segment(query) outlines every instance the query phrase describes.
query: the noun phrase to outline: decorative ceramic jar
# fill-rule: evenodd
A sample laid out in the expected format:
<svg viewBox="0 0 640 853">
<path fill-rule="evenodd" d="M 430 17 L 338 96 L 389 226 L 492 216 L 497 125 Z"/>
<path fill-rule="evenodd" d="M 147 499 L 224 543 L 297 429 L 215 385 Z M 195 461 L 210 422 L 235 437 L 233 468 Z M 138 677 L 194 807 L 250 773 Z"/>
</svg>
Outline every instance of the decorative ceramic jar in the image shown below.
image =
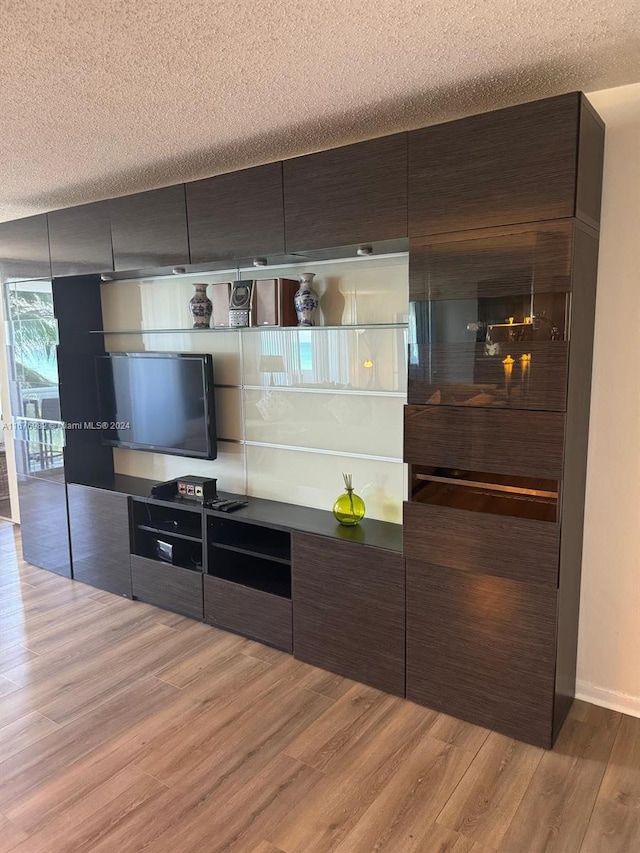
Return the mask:
<svg viewBox="0 0 640 853">
<path fill-rule="evenodd" d="M 209 328 L 212 314 L 212 302 L 207 296 L 206 291 L 208 285 L 203 283 L 194 283 L 195 293 L 190 300 L 189 304 L 189 308 L 193 321 L 193 329 L 204 328 Z"/>
<path fill-rule="evenodd" d="M 351 474 L 343 474 L 345 484 L 346 492 L 339 497 L 335 502 L 333 508 L 334 515 L 340 524 L 347 526 L 357 525 L 361 521 L 365 514 L 366 509 L 365 504 L 361 497 L 354 493 Z"/>
<path fill-rule="evenodd" d="M 317 293 L 312 286 L 315 273 L 303 273 L 299 275 L 300 286 L 294 297 L 294 304 L 298 320 L 298 326 L 315 326 L 314 316 L 319 303 L 319 298 Z"/>
</svg>

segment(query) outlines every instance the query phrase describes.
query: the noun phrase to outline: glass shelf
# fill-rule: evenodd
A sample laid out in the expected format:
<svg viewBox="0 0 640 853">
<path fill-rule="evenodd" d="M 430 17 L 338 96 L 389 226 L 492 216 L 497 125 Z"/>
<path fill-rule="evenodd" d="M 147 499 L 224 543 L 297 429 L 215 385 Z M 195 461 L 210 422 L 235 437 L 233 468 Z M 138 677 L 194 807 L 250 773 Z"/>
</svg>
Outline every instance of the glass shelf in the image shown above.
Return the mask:
<svg viewBox="0 0 640 853">
<path fill-rule="evenodd" d="M 380 329 L 408 329 L 408 323 L 364 323 L 360 324 L 326 325 L 322 326 L 266 326 L 240 327 L 212 327 L 203 329 L 183 328 L 123 330 L 91 330 L 88 334 L 105 335 L 135 335 L 178 334 L 202 334 L 214 332 L 246 332 L 269 331 L 289 331 L 294 332 L 305 331 L 336 330 L 350 329 L 355 330 Z"/>
</svg>

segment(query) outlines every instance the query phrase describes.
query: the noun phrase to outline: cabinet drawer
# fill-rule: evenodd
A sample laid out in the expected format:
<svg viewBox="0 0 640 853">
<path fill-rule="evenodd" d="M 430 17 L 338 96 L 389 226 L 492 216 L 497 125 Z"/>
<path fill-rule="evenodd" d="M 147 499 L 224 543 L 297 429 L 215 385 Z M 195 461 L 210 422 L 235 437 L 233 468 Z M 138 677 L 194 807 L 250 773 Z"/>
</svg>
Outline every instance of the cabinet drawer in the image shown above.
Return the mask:
<svg viewBox="0 0 640 853">
<path fill-rule="evenodd" d="M 404 503 L 404 552 L 406 557 L 419 559 L 454 569 L 468 570 L 477 573 L 538 583 L 553 588 L 557 587 L 560 526 L 555 523 L 413 503 Z"/>
<path fill-rule="evenodd" d="M 454 571 L 436 565 L 407 560 L 407 698 L 431 708 L 546 748 L 551 748 L 554 690 L 557 590 L 511 580 Z"/>
<path fill-rule="evenodd" d="M 204 576 L 204 595 L 205 621 L 210 624 L 251 638 L 288 652 L 292 652 L 292 605 L 290 599 L 268 593 L 212 576 Z"/>
<path fill-rule="evenodd" d="M 201 573 L 156 561 L 135 555 L 131 555 L 132 584 L 134 598 L 181 614 L 202 621 L 203 613 L 203 579 Z"/>
<path fill-rule="evenodd" d="M 404 461 L 413 464 L 518 476 L 561 479 L 562 473 L 564 434 L 564 417 L 562 413 L 513 410 L 496 411 L 488 409 L 441 406 L 409 406 L 405 407 L 404 430 Z"/>
</svg>

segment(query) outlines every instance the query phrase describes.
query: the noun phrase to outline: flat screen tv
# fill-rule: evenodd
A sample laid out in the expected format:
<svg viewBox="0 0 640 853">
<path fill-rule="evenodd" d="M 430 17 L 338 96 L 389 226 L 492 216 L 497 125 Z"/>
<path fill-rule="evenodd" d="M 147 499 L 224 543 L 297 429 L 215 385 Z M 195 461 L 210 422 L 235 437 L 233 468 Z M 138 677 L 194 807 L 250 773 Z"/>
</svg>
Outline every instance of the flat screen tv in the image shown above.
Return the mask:
<svg viewBox="0 0 640 853">
<path fill-rule="evenodd" d="M 96 357 L 99 404 L 104 443 L 115 446 L 204 459 L 213 459 L 217 456 L 212 356 L 208 354 L 146 353 L 112 353 Z"/>
</svg>

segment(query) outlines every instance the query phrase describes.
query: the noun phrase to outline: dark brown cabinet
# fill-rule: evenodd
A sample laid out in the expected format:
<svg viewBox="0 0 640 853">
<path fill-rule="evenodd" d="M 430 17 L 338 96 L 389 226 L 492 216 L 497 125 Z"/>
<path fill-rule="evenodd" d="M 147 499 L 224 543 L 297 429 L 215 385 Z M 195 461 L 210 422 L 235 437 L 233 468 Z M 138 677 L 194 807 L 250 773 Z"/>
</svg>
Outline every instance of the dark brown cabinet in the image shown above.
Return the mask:
<svg viewBox="0 0 640 853">
<path fill-rule="evenodd" d="M 574 216 L 576 201 L 576 164 L 578 156 L 578 133 L 581 98 L 579 92 L 565 95 L 466 118 L 409 133 L 409 236 L 417 236 L 509 224 L 564 218 Z"/>
<path fill-rule="evenodd" d="M 114 271 L 111 237 L 109 202 L 105 201 L 50 212 L 48 216 L 49 236 L 51 256 L 51 270 L 53 276 L 78 275 Z"/>
<path fill-rule="evenodd" d="M 129 540 L 128 498 L 122 494 L 76 484 L 68 484 L 69 522 L 73 560 L 73 575 L 75 579 L 108 591 L 132 598 Z"/>
<path fill-rule="evenodd" d="M 287 253 L 403 238 L 407 236 L 407 135 L 402 133 L 284 161 L 285 232 Z"/>
<path fill-rule="evenodd" d="M 14 279 L 47 278 L 51 273 L 47 222 L 47 214 L 42 214 L 13 221 L 0 223 L 0 280 L 5 281 Z"/>
<path fill-rule="evenodd" d="M 409 559 L 407 563 L 407 698 L 434 709 L 502 732 L 509 736 L 548 748 L 552 746 L 557 590 L 551 587 L 451 569 Z"/>
<path fill-rule="evenodd" d="M 285 245 L 282 163 L 279 162 L 221 175 L 187 184 L 186 191 L 191 262 L 199 263 L 283 254 Z"/>
<path fill-rule="evenodd" d="M 18 475 L 18 490 L 22 547 L 24 560 L 31 564 L 67 577 L 71 577 L 71 566 L 66 491 L 63 472 L 61 468 L 34 476 Z"/>
<path fill-rule="evenodd" d="M 180 184 L 133 195 L 112 199 L 110 203 L 111 229 L 115 270 L 131 270 L 189 264 L 189 249 L 184 185 Z"/>
<path fill-rule="evenodd" d="M 296 658 L 397 695 L 404 695 L 405 648 L 405 576 L 404 559 L 397 553 L 350 543 L 341 543 L 311 535 L 293 534 L 293 594 L 294 654 Z"/>
</svg>

